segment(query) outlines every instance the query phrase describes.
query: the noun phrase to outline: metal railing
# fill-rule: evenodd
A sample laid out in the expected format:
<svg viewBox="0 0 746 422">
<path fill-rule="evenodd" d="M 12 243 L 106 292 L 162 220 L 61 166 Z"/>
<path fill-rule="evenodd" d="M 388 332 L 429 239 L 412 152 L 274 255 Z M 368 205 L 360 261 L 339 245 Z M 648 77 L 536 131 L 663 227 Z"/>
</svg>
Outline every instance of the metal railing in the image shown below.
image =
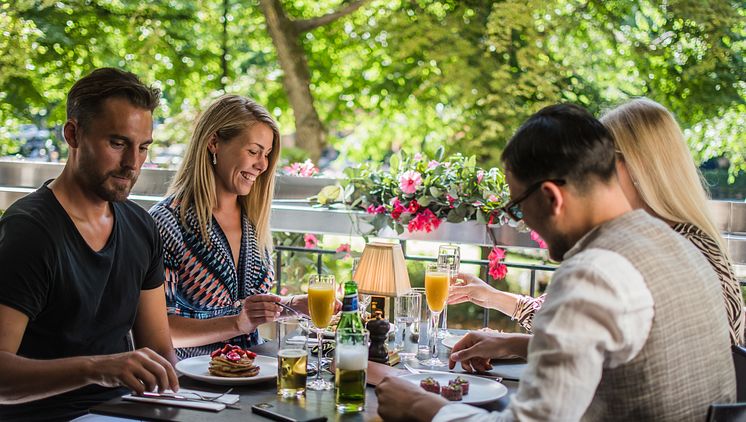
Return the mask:
<svg viewBox="0 0 746 422">
<path fill-rule="evenodd" d="M 307 248 L 299 246 L 284 246 L 280 245 L 275 247 L 275 280 L 276 288 L 278 292 L 282 289 L 282 282 L 283 252 L 305 253 L 306 254 L 316 255 L 316 272 L 320 274 L 323 269 L 323 255 L 335 255 L 337 250 L 314 248 Z M 530 275 L 529 292 L 530 296 L 535 297 L 537 292 L 537 271 L 543 271 L 552 272 L 556 270 L 557 266 L 512 262 L 501 262 L 509 268 L 528 270 Z M 460 264 L 477 265 L 480 267 L 480 277 L 490 284 L 490 278 L 486 272 L 490 261 L 482 259 L 476 260 L 462 259 Z M 402 239 L 401 243 L 405 260 L 409 261 L 424 262 L 436 262 L 438 258 L 434 257 L 411 255 L 407 255 L 407 241 Z M 483 327 L 487 327 L 490 320 L 489 308 L 482 308 L 482 315 Z"/>
</svg>

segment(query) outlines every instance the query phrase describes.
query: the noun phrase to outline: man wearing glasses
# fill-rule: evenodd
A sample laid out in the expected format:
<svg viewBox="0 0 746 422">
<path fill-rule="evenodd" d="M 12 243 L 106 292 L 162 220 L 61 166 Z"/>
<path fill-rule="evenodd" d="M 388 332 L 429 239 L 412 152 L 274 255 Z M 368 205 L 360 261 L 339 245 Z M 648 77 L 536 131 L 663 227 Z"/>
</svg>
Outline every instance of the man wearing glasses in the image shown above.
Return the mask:
<svg viewBox="0 0 746 422">
<path fill-rule="evenodd" d="M 734 401 L 736 389 L 727 323 L 718 279 L 702 255 L 688 241 L 674 232 L 664 223 L 641 210 L 632 211 L 616 178 L 613 140 L 602 124 L 579 106 L 559 105 L 545 108 L 526 121 L 506 147 L 502 157 L 513 200 L 503 210 L 515 220 L 522 220 L 547 242 L 551 258 L 562 262 L 548 288 L 546 300 L 534 319 L 534 334 L 527 351 L 528 366 L 507 409 L 499 413 L 449 402 L 398 379 L 388 378 L 378 385 L 379 412 L 386 419 L 483 421 L 522 420 L 704 420 L 710 403 Z M 472 333 L 454 347 L 451 359 L 460 362 L 466 370 L 490 370 L 490 358 L 501 355 L 502 337 Z"/>
</svg>

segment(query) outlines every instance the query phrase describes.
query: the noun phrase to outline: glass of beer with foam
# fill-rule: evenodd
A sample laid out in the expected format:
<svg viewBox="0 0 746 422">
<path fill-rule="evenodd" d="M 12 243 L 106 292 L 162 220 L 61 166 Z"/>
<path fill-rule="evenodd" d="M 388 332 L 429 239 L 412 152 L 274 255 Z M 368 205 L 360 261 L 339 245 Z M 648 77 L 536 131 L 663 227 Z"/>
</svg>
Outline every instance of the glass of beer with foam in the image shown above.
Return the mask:
<svg viewBox="0 0 746 422">
<path fill-rule="evenodd" d="M 307 358 L 308 354 L 306 346 L 306 337 L 302 335 L 299 329 L 300 325 L 300 320 L 296 318 L 285 318 L 277 321 L 278 357 L 278 368 L 277 389 L 278 395 L 285 398 L 305 396 L 307 376 Z"/>
</svg>

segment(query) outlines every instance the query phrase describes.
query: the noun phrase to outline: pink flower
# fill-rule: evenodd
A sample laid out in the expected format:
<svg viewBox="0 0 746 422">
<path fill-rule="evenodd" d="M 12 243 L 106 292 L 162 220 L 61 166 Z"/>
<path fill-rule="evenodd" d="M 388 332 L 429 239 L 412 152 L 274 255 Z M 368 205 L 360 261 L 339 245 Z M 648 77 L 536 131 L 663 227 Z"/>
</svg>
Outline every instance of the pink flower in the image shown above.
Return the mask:
<svg viewBox="0 0 746 422">
<path fill-rule="evenodd" d="M 289 166 L 283 167 L 283 170 L 289 175 L 300 177 L 311 177 L 318 173 L 318 169 L 313 163 L 310 159 L 308 159 L 302 163 L 297 162 L 293 163 Z"/>
<path fill-rule="evenodd" d="M 427 169 L 430 170 L 431 170 L 439 166 L 440 164 L 441 163 L 435 160 L 431 160 L 428 164 Z"/>
<path fill-rule="evenodd" d="M 481 180 L 482 182 L 484 176 L 484 172 L 483 170 L 479 170 L 476 175 L 477 183 L 481 183 Z"/>
<path fill-rule="evenodd" d="M 547 249 L 548 245 L 547 244 L 540 236 L 537 232 L 533 231 L 530 232 L 530 237 L 533 241 L 537 243 L 539 247 L 543 249 Z"/>
<path fill-rule="evenodd" d="M 454 208 L 454 205 L 453 205 L 456 200 L 457 199 L 453 197 L 449 194 L 446 194 L 446 198 L 449 203 L 450 207 L 450 208 Z"/>
<path fill-rule="evenodd" d="M 372 204 L 365 211 L 369 214 L 381 214 L 385 213 L 385 207 L 382 205 L 376 206 Z"/>
<path fill-rule="evenodd" d="M 414 194 L 418 188 L 422 185 L 422 179 L 420 173 L 410 170 L 403 173 L 399 178 L 400 188 L 404 193 L 409 194 Z"/>
<path fill-rule="evenodd" d="M 402 213 L 406 211 L 406 210 L 402 205 L 398 198 L 394 198 L 392 201 L 392 206 L 393 208 L 391 212 L 391 216 L 394 220 L 398 220 Z"/>
<path fill-rule="evenodd" d="M 309 249 L 313 249 L 317 247 L 318 241 L 318 240 L 315 235 L 308 233 L 304 235 L 305 248 Z"/>
<path fill-rule="evenodd" d="M 494 246 L 488 257 L 488 260 L 493 261 L 497 261 L 501 260 L 505 258 L 505 250 Z"/>
<path fill-rule="evenodd" d="M 441 222 L 430 209 L 425 208 L 413 217 L 409 222 L 407 228 L 409 232 L 420 231 L 424 230 L 429 233 L 434 229 L 438 228 Z"/>
<path fill-rule="evenodd" d="M 497 196 L 493 194 L 491 194 L 488 198 L 488 202 L 498 202 L 498 200 L 499 200 Z"/>
<path fill-rule="evenodd" d="M 343 260 L 351 257 L 350 251 L 351 253 L 351 247 L 349 243 L 342 243 L 336 250 L 337 253 L 346 252 L 345 257 L 344 255 Z"/>
<path fill-rule="evenodd" d="M 283 287 L 280 291 L 279 294 L 284 296 L 285 295 L 288 293 L 288 289 L 287 287 Z"/>
<path fill-rule="evenodd" d="M 472 205 L 475 207 L 482 207 L 484 204 L 480 201 L 475 201 Z"/>
<path fill-rule="evenodd" d="M 507 275 L 508 269 L 506 265 L 504 264 L 499 264 L 499 263 L 495 265 L 490 265 L 489 271 L 489 275 L 494 279 L 502 279 Z"/>
<path fill-rule="evenodd" d="M 423 157 L 421 153 L 420 154 L 419 152 L 414 154 L 413 159 L 415 161 L 421 161 Z"/>
<path fill-rule="evenodd" d="M 506 265 L 501 262 L 505 257 L 505 250 L 494 246 L 488 257 L 489 263 L 489 275 L 494 279 L 500 279 L 504 278 L 507 274 L 508 270 Z"/>
<path fill-rule="evenodd" d="M 417 200 L 412 200 L 409 204 L 407 211 L 412 214 L 416 213 L 419 210 L 420 206 Z"/>
</svg>

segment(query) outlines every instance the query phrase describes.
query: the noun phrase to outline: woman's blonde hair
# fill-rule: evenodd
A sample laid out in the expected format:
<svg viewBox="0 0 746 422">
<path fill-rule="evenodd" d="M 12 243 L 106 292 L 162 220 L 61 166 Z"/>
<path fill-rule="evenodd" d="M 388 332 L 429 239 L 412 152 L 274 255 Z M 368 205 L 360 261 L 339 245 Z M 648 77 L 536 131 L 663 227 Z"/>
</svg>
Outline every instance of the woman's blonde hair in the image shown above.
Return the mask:
<svg viewBox="0 0 746 422">
<path fill-rule="evenodd" d="M 186 213 L 190 206 L 194 208 L 203 238 L 209 242 L 207 229 L 211 222 L 213 208 L 217 206 L 215 173 L 208 147 L 209 140 L 216 135 L 221 142 L 229 142 L 243 131 L 257 124 L 265 124 L 273 131 L 272 149 L 269 155 L 267 168 L 255 181 L 249 194 L 238 199 L 243 211 L 256 229 L 259 251 L 272 251 L 272 241 L 269 222 L 275 179 L 275 171 L 280 152 L 280 136 L 278 126 L 265 108 L 252 100 L 238 95 L 224 95 L 213 102 L 198 119 L 182 163 L 169 188 L 169 194 L 173 194 L 181 206 L 180 215 L 182 224 L 186 225 Z"/>
<path fill-rule="evenodd" d="M 709 208 L 704 179 L 697 168 L 684 140 L 682 132 L 673 115 L 664 107 L 656 102 L 646 98 L 639 98 L 626 103 L 607 112 L 600 120 L 612 134 L 616 146 L 619 151 L 642 201 L 658 216 L 670 222 L 692 224 L 716 241 L 725 254 L 723 240 L 713 221 Z"/>
</svg>

